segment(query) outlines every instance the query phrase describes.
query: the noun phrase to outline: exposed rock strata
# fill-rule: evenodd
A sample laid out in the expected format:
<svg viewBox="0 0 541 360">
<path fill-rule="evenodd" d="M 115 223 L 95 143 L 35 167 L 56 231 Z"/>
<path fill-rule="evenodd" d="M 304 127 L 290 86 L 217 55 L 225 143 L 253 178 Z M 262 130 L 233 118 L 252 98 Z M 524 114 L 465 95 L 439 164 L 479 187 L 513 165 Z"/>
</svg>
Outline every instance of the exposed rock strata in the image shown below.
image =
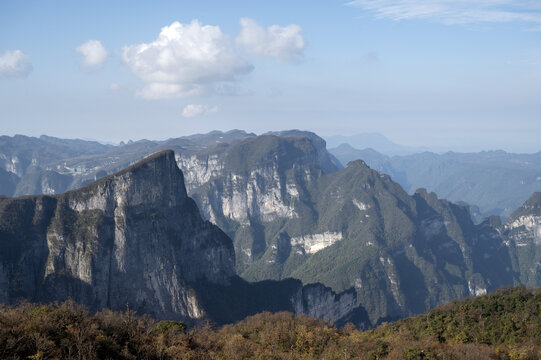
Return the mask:
<svg viewBox="0 0 541 360">
<path fill-rule="evenodd" d="M 234 272 L 234 254 L 230 239 L 217 227 L 201 219 L 195 203 L 187 196 L 181 171 L 177 168 L 172 151 L 166 151 L 152 156 L 129 168 L 78 190 L 55 196 L 37 196 L 18 198 L 3 198 L 0 202 L 0 281 L 0 301 L 12 303 L 23 297 L 35 301 L 63 300 L 69 297 L 94 309 L 104 308 L 125 309 L 127 304 L 130 308 L 162 318 L 167 317 L 199 318 L 206 312 L 198 305 L 196 294 L 185 283 L 205 279 L 213 283 L 226 284 Z"/>
<path fill-rule="evenodd" d="M 301 282 L 292 280 L 277 282 L 270 287 L 265 283 L 248 284 L 234 276 L 235 257 L 231 240 L 216 226 L 202 219 L 194 201 L 187 196 L 182 173 L 178 168 L 172 151 L 165 151 L 151 156 L 127 169 L 99 180 L 81 189 L 54 196 L 30 196 L 19 198 L 0 197 L 0 303 L 13 303 L 23 298 L 33 301 L 46 302 L 71 298 L 96 310 L 104 308 L 121 309 L 128 308 L 160 318 L 181 318 L 187 320 L 196 320 L 205 317 L 218 322 L 236 321 L 257 311 L 272 310 L 288 310 L 330 320 L 337 320 L 346 317 L 356 309 L 356 297 L 353 291 L 337 294 L 318 283 L 304 287 Z M 370 324 L 363 312 L 358 324 Z M 207 296 L 212 289 L 219 289 L 217 294 Z M 277 301 L 269 303 L 269 297 Z"/>
<path fill-rule="evenodd" d="M 521 207 L 514 212 L 500 229 L 500 232 L 505 240 L 511 254 L 514 260 L 514 268 L 520 277 L 520 282 L 528 286 L 541 286 L 541 192 L 536 192 Z"/>
</svg>

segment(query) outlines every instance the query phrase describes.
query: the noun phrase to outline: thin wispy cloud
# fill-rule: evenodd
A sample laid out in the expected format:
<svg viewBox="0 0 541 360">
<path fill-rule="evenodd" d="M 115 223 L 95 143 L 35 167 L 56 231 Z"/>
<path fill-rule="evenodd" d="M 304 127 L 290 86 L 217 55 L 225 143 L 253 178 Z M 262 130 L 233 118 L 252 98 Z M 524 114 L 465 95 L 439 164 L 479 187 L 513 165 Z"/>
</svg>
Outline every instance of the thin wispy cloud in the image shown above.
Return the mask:
<svg viewBox="0 0 541 360">
<path fill-rule="evenodd" d="M 346 5 L 357 7 L 372 13 L 378 18 L 397 20 L 403 20 L 424 19 L 438 22 L 449 25 L 483 22 L 497 23 L 520 22 L 531 24 L 529 30 L 539 30 L 541 26 L 541 4 L 535 1 L 525 0 L 353 0 Z"/>
<path fill-rule="evenodd" d="M 302 35 L 302 29 L 300 26 L 293 24 L 285 26 L 273 25 L 266 28 L 262 27 L 254 20 L 247 18 L 241 18 L 240 23 L 242 29 L 236 39 L 238 45 L 245 49 L 246 52 L 261 57 L 275 58 L 280 61 L 296 62 L 303 56 L 303 52 L 306 46 L 306 42 Z"/>
</svg>

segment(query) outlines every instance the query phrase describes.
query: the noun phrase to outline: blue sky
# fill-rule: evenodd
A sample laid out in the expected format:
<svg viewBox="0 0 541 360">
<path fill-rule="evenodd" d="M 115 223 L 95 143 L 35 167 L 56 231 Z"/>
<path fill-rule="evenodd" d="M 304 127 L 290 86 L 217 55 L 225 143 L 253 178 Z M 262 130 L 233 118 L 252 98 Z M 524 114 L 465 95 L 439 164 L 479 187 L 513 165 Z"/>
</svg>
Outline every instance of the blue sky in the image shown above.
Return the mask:
<svg viewBox="0 0 541 360">
<path fill-rule="evenodd" d="M 541 2 L 525 0 L 423 0 L 281 1 L 21 1 L 3 0 L 0 5 L 0 132 L 5 135 L 17 134 L 88 138 L 114 142 L 130 139 L 162 139 L 200 132 L 238 128 L 259 133 L 271 130 L 300 128 L 327 135 L 379 132 L 398 143 L 440 150 L 471 151 L 491 149 L 526 152 L 540 151 L 541 125 Z"/>
</svg>

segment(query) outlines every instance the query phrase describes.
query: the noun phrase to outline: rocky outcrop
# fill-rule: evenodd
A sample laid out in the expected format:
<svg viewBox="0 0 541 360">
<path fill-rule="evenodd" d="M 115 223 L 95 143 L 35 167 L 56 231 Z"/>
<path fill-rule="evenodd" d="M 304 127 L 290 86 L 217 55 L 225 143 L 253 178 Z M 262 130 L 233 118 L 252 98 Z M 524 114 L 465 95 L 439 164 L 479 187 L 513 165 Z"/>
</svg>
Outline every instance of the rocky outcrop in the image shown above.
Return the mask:
<svg viewBox="0 0 541 360">
<path fill-rule="evenodd" d="M 193 284 L 202 305 L 214 321 L 218 323 L 228 323 L 264 311 L 288 311 L 298 315 L 303 314 L 318 318 L 335 324 L 339 326 L 343 325 L 347 322 L 351 322 L 364 329 L 369 328 L 371 324 L 367 312 L 362 306 L 357 306 L 356 292 L 352 289 L 337 294 L 330 288 L 318 283 L 303 286 L 301 281 L 294 279 L 286 279 L 279 281 L 268 280 L 250 283 L 236 276 L 231 278 L 230 285 L 222 285 L 214 284 L 204 281 Z"/>
<path fill-rule="evenodd" d="M 282 218 L 269 223 L 260 223 L 264 228 L 266 249 L 253 261 L 242 275 L 249 280 L 276 279 L 291 277 L 299 279 L 305 284 L 321 283 L 338 293 L 354 289 L 356 296 L 355 306 L 362 306 L 368 313 L 372 323 L 408 316 L 425 311 L 441 303 L 468 296 L 479 295 L 503 285 L 513 284 L 515 280 L 511 259 L 502 239 L 494 228 L 488 223 L 476 225 L 472 222 L 467 207 L 454 204 L 420 188 L 412 197 L 387 175 L 372 170 L 362 161 L 354 161 L 345 169 L 318 177 L 298 185 L 304 192 L 293 205 L 298 218 Z"/>
<path fill-rule="evenodd" d="M 514 269 L 519 275 L 521 283 L 530 286 L 541 286 L 541 192 L 536 192 L 518 209 L 514 212 L 500 229 L 500 231 L 505 240 L 511 254 L 514 260 Z"/>
<path fill-rule="evenodd" d="M 511 259 L 502 239 L 490 223 L 473 224 L 467 207 L 454 204 L 420 188 L 412 197 L 387 175 L 375 171 L 362 161 L 351 162 L 346 169 L 328 168 L 328 157 L 323 156 L 324 141 L 296 132 L 286 132 L 246 139 L 233 145 L 224 145 L 208 153 L 187 157 L 181 154 L 177 160 L 182 166 L 194 170 L 190 176 L 194 184 L 190 189 L 204 216 L 219 226 L 234 239 L 238 273 L 249 281 L 276 280 L 291 277 L 299 279 L 305 284 L 321 283 L 338 293 L 354 289 L 356 306 L 366 307 L 372 323 L 420 313 L 441 303 L 464 297 L 482 294 L 500 286 L 514 283 L 516 279 Z"/>
<path fill-rule="evenodd" d="M 145 172 L 144 179 L 131 175 L 139 166 L 99 180 L 83 189 L 57 196 L 30 198 L 18 203 L 27 218 L 38 219 L 19 227 L 33 229 L 21 238 L 34 240 L 20 247 L 10 240 L 6 243 L 7 254 L 16 254 L 17 265 L 0 269 L 0 283 L 16 290 L 2 294 L 10 301 L 28 289 L 42 289 L 32 297 L 78 296 L 96 307 L 109 306 L 110 300 L 103 304 L 104 293 L 116 300 L 125 294 L 140 300 L 141 309 L 162 309 L 163 314 L 180 314 L 187 317 L 209 316 L 226 321 L 233 321 L 256 310 L 288 310 L 337 319 L 369 318 L 374 323 L 422 312 L 439 304 L 466 296 L 482 294 L 500 286 L 514 283 L 519 273 L 525 283 L 535 283 L 539 258 L 530 257 L 537 240 L 537 215 L 530 212 L 515 216 L 504 231 L 491 220 L 475 226 L 466 207 L 454 204 L 420 188 L 412 197 L 388 176 L 372 169 L 363 161 L 353 161 L 343 170 L 338 169 L 324 150 L 325 143 L 315 135 L 294 131 L 257 137 L 252 134 L 236 134 L 234 143 L 222 142 L 224 133 L 215 133 L 203 144 L 194 145 L 194 139 L 170 140 L 180 150 L 175 157 L 168 151 L 169 172 Z M 102 287 L 112 275 L 136 267 L 135 262 L 147 267 L 136 276 L 144 277 L 144 291 L 121 283 L 110 282 L 122 295 Z M 202 221 L 198 211 L 232 238 L 237 262 L 233 263 L 229 239 L 214 243 L 209 239 L 217 239 L 215 227 Z M 234 268 L 246 280 L 264 282 L 250 285 L 229 284 Z M 160 145 L 148 141 L 125 146 L 138 148 L 137 154 Z M 188 194 L 193 197 L 199 208 L 186 196 L 182 176 L 176 167 L 175 162 L 185 170 Z M 56 286 L 55 294 L 42 293 L 50 286 L 34 286 L 50 278 Z M 206 297 L 202 283 L 221 289 Z M 111 155 L 111 166 L 132 158 L 119 156 L 120 161 Z M 135 277 L 119 277 L 119 282 L 135 283 Z M 99 168 L 95 159 L 83 163 L 90 168 Z M 321 287 L 303 288 L 302 284 L 321 283 Z M 110 257 L 111 271 L 100 260 Z M 225 297 L 219 306 L 211 306 L 218 297 Z M 287 278 L 297 278 L 300 282 L 276 281 Z M 230 303 L 243 304 L 233 311 Z M 35 234 L 47 234 L 36 241 Z M 21 279 L 11 283 L 15 273 Z M 186 229 L 196 229 L 185 237 Z M 22 274 L 18 269 L 33 269 Z M 168 243 L 162 240 L 180 238 Z M 280 306 L 269 302 L 274 298 Z M 244 297 L 234 297 L 239 291 Z"/>
<path fill-rule="evenodd" d="M 291 299 L 295 314 L 306 314 L 312 317 L 328 320 L 339 321 L 353 312 L 357 303 L 356 294 L 354 290 L 345 291 L 339 294 L 334 293 L 331 289 L 320 284 L 310 284 L 300 288 Z"/>
<path fill-rule="evenodd" d="M 69 297 L 96 310 L 102 308 L 125 309 L 127 305 L 132 309 L 161 318 L 199 318 L 205 315 L 205 310 L 199 306 L 196 293 L 186 284 L 203 279 L 212 283 L 225 284 L 234 273 L 234 253 L 230 239 L 217 227 L 202 219 L 194 202 L 187 196 L 181 171 L 177 168 L 173 151 L 166 151 L 151 156 L 129 168 L 77 190 L 54 196 L 37 196 L 18 198 L 2 198 L 0 202 L 0 301 L 11 304 L 21 298 L 37 301 L 63 300 Z"/>
<path fill-rule="evenodd" d="M 80 189 L 55 196 L 30 196 L 18 198 L 0 197 L 0 302 L 10 304 L 24 298 L 32 301 L 47 302 L 71 298 L 95 310 L 106 308 L 121 310 L 127 307 L 141 313 L 147 313 L 157 318 L 179 318 L 190 321 L 207 318 L 220 323 L 239 320 L 256 312 L 285 310 L 333 321 L 349 317 L 357 310 L 355 291 L 338 294 L 320 284 L 304 286 L 299 280 L 288 280 L 272 283 L 248 283 L 234 276 L 235 257 L 231 240 L 216 226 L 202 219 L 194 201 L 187 196 L 182 173 L 178 168 L 173 151 L 165 151 L 154 155 L 122 171 L 106 177 Z M 368 326 L 369 322 L 366 313 L 362 317 L 351 318 L 363 326 Z"/>
<path fill-rule="evenodd" d="M 181 154 L 176 157 L 180 167 L 187 170 L 187 178 L 189 193 L 199 205 L 203 216 L 223 229 L 234 241 L 237 259 L 237 273 L 242 274 L 267 251 L 277 247 L 268 239 L 278 235 L 274 230 L 265 236 L 266 225 L 290 219 L 300 219 L 304 200 L 309 200 L 306 187 L 327 172 L 339 170 L 326 154 L 324 141 L 312 133 L 294 132 L 283 135 L 265 135 L 246 139 L 231 145 L 223 144 L 194 155 Z M 307 247 L 306 251 L 316 251 L 319 245 L 314 244 L 314 249 Z M 305 134 L 311 134 L 314 139 Z"/>
<path fill-rule="evenodd" d="M 302 253 L 314 254 L 342 239 L 342 232 L 323 232 L 325 233 L 317 234 L 305 235 L 297 237 L 291 238 L 291 245 L 299 248 Z"/>
</svg>

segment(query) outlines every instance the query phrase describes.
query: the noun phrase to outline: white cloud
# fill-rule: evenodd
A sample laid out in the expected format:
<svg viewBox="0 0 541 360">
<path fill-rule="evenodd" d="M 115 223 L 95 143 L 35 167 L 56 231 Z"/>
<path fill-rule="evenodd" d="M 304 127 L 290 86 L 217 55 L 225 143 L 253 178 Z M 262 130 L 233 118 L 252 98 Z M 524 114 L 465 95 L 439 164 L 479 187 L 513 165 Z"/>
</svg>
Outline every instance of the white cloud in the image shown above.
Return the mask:
<svg viewBox="0 0 541 360">
<path fill-rule="evenodd" d="M 190 104 L 186 106 L 185 106 L 182 113 L 182 116 L 188 118 L 210 114 L 212 114 L 218 112 L 218 107 L 215 106 L 211 107 L 209 105 L 203 104 Z"/>
<path fill-rule="evenodd" d="M 302 35 L 302 30 L 300 26 L 293 24 L 282 27 L 277 25 L 270 26 L 265 29 L 252 19 L 246 18 L 241 18 L 240 23 L 242 28 L 236 39 L 238 45 L 242 46 L 247 52 L 262 57 L 271 57 L 283 61 L 295 61 L 300 59 L 306 46 L 306 43 Z"/>
<path fill-rule="evenodd" d="M 427 19 L 443 23 L 448 25 L 481 22 L 508 22 L 517 21 L 536 24 L 541 24 L 541 14 L 539 4 L 532 0 L 408 0 L 355 0 L 346 4 L 356 6 L 373 13 L 379 18 L 384 18 L 394 20 Z"/>
<path fill-rule="evenodd" d="M 9 50 L 0 55 L 0 77 L 26 77 L 32 72 L 33 68 L 29 57 L 20 50 L 10 51 Z"/>
<path fill-rule="evenodd" d="M 83 67 L 90 68 L 96 68 L 102 66 L 105 62 L 108 56 L 108 52 L 99 40 L 88 40 L 88 41 L 76 47 L 75 51 L 82 55 L 81 63 Z"/>
<path fill-rule="evenodd" d="M 121 87 L 120 84 L 114 82 L 110 84 L 110 90 L 112 91 L 116 91 L 120 90 Z"/>
<path fill-rule="evenodd" d="M 253 66 L 249 64 L 235 52 L 228 35 L 222 33 L 218 26 L 202 25 L 197 19 L 188 24 L 182 24 L 176 21 L 169 26 L 163 27 L 157 39 L 150 43 L 145 43 L 123 47 L 122 56 L 124 62 L 134 74 L 148 84 L 138 92 L 139 96 L 149 99 L 182 97 L 201 93 L 207 88 L 223 82 L 235 80 L 239 75 L 246 74 L 253 70 Z"/>
</svg>

